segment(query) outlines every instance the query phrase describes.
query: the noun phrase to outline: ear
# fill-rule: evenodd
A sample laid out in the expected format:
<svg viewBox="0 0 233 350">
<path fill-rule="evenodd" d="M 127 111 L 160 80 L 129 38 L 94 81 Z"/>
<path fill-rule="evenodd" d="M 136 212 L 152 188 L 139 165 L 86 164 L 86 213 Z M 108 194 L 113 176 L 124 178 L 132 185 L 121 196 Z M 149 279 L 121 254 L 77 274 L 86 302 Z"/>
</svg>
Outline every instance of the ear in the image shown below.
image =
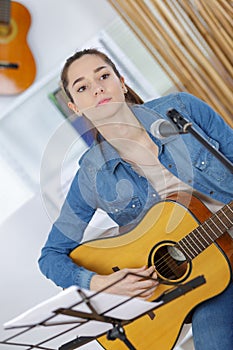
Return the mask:
<svg viewBox="0 0 233 350">
<path fill-rule="evenodd" d="M 68 106 L 75 114 L 80 115 L 81 115 L 81 114 L 77 107 L 74 103 L 69 101 L 67 104 Z"/>
<path fill-rule="evenodd" d="M 120 80 L 122 85 L 122 88 L 125 95 L 128 91 L 128 90 L 125 84 L 125 80 L 124 77 L 121 76 Z"/>
</svg>

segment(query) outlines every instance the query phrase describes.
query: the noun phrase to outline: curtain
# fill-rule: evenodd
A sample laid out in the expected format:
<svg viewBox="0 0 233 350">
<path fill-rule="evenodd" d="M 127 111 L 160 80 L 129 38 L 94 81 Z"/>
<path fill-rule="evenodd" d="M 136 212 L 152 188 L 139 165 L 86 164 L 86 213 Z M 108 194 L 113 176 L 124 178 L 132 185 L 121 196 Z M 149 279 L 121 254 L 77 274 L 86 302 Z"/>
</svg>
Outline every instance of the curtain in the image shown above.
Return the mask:
<svg viewBox="0 0 233 350">
<path fill-rule="evenodd" d="M 233 118 L 232 114 L 233 106 L 233 14 L 233 1 L 228 0 L 117 0 L 108 0 L 111 4 L 129 26 L 160 65 L 175 85 L 178 91 L 186 91 L 202 99 L 210 105 L 233 127 Z"/>
</svg>

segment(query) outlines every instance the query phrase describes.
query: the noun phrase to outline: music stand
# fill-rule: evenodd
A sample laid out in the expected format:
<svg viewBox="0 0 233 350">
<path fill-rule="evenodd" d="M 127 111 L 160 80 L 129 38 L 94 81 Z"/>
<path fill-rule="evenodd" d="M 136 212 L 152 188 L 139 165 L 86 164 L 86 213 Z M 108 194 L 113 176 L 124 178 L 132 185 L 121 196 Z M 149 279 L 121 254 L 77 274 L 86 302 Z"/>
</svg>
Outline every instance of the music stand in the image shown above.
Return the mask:
<svg viewBox="0 0 233 350">
<path fill-rule="evenodd" d="M 109 340 L 119 339 L 131 350 L 137 350 L 127 337 L 125 333 L 124 326 L 147 314 L 152 318 L 154 317 L 154 310 L 182 295 L 204 284 L 205 280 L 203 276 L 199 276 L 186 283 L 175 286 L 174 285 L 169 289 L 158 297 L 155 301 L 151 302 L 137 298 L 137 296 L 131 297 L 116 295 L 105 293 L 106 288 L 98 292 L 94 292 L 74 286 L 68 288 L 57 295 L 41 303 L 10 321 L 3 325 L 6 330 L 13 330 L 17 332 L 1 342 L 0 344 L 11 345 L 22 347 L 26 350 L 38 349 L 45 350 L 70 350 L 79 348 L 90 349 L 85 346 L 92 342 L 96 343 L 96 339 L 101 336 L 106 335 Z M 121 279 L 115 283 L 120 283 Z"/>
</svg>

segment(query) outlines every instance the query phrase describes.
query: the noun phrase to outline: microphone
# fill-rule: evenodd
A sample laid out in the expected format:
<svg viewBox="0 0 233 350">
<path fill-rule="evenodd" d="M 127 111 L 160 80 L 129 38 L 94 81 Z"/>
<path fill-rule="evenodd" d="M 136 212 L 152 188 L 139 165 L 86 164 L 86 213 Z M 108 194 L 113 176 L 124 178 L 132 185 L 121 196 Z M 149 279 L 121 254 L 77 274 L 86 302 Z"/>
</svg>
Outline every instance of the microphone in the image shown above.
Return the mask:
<svg viewBox="0 0 233 350">
<path fill-rule="evenodd" d="M 152 135 L 159 139 L 162 139 L 171 136 L 175 135 L 180 134 L 179 130 L 172 124 L 168 121 L 163 119 L 159 119 L 157 120 L 151 124 L 150 131 Z"/>
</svg>

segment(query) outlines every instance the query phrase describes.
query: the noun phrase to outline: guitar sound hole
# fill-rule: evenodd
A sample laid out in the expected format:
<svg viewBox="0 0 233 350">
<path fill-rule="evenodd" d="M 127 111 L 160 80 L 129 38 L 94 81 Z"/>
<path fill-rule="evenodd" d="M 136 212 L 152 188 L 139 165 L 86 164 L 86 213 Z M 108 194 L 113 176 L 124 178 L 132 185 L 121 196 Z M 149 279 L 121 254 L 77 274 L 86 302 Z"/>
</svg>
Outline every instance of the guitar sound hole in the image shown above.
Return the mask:
<svg viewBox="0 0 233 350">
<path fill-rule="evenodd" d="M 161 278 L 166 279 L 173 280 L 177 280 L 181 278 L 185 275 L 187 270 L 188 264 L 184 255 L 180 250 L 173 246 L 169 245 L 162 245 L 154 254 L 154 264 L 156 268 L 157 273 L 159 274 Z"/>
</svg>

